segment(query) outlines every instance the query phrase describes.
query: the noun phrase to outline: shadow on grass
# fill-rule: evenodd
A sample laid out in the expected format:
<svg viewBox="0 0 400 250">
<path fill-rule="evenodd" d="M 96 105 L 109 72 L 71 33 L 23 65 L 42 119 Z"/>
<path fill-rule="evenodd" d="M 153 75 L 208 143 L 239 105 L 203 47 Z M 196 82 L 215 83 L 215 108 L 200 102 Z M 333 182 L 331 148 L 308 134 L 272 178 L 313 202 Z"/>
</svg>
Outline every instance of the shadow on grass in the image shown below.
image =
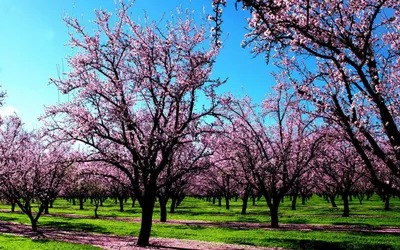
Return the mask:
<svg viewBox="0 0 400 250">
<path fill-rule="evenodd" d="M 165 230 L 194 230 L 198 231 L 208 229 L 208 227 L 206 227 L 198 225 L 192 225 L 189 223 L 188 223 L 184 225 L 162 225 L 162 228 Z"/>
<path fill-rule="evenodd" d="M 182 210 L 178 210 L 180 211 L 176 211 L 174 214 L 186 216 L 227 216 L 225 217 L 233 216 L 237 216 L 241 214 L 239 213 L 217 212 L 203 211 L 205 212 L 198 211 Z M 261 212 L 257 212 L 247 213 L 246 216 L 269 216 L 269 214 L 267 211 L 263 211 Z"/>
<path fill-rule="evenodd" d="M 0 216 L 0 220 L 2 221 L 6 221 L 13 222 L 18 221 L 18 218 L 14 218 L 10 217 Z"/>
<path fill-rule="evenodd" d="M 372 249 L 377 250 L 390 249 L 394 248 L 390 245 L 384 244 L 355 244 L 347 242 L 329 242 L 317 240 L 287 240 L 294 245 L 296 249 L 319 249 L 340 250 L 347 250 L 351 249 L 358 250 L 368 250 Z"/>
<path fill-rule="evenodd" d="M 305 219 L 298 219 L 292 218 L 294 219 L 287 219 L 283 222 L 285 223 L 288 224 L 305 224 L 309 223 L 309 220 Z"/>
<path fill-rule="evenodd" d="M 259 218 L 243 217 L 239 217 L 237 221 L 240 222 L 256 223 L 269 223 L 264 221 L 266 220 L 257 219 Z"/>
<path fill-rule="evenodd" d="M 98 233 L 109 234 L 112 232 L 109 232 L 106 228 L 89 224 L 85 223 L 73 222 L 65 222 L 51 221 L 47 221 L 49 222 L 45 222 L 41 223 L 41 226 L 49 227 L 73 231 L 95 232 Z"/>
<path fill-rule="evenodd" d="M 375 227 L 377 227 L 367 223 L 356 222 L 352 221 L 354 222 L 331 222 L 332 225 L 338 225 L 355 226 L 371 228 Z"/>
<path fill-rule="evenodd" d="M 313 249 L 336 250 L 371 250 L 369 249 L 380 250 L 393 249 L 393 246 L 389 244 L 380 244 L 382 243 L 374 244 L 356 244 L 348 242 L 330 242 L 318 240 L 299 240 L 291 239 L 277 240 L 272 239 L 268 241 L 269 245 L 277 245 L 290 248 L 291 249 Z M 245 239 L 235 238 L 231 238 L 227 240 L 227 243 L 245 245 L 256 245 L 245 241 Z"/>
</svg>

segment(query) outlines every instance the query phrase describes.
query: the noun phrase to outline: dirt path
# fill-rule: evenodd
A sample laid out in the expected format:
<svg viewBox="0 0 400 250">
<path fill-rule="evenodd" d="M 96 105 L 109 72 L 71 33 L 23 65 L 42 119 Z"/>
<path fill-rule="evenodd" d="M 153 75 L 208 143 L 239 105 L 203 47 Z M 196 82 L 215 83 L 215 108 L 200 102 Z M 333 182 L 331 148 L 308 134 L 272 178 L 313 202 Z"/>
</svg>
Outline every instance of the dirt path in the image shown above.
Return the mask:
<svg viewBox="0 0 400 250">
<path fill-rule="evenodd" d="M 396 234 L 400 235 L 400 227 L 373 227 L 350 225 L 334 225 L 312 224 L 280 224 L 280 228 L 271 228 L 269 224 L 265 223 L 257 223 L 235 222 L 217 222 L 194 220 L 169 220 L 165 223 L 162 223 L 157 220 L 153 220 L 153 223 L 160 224 L 169 224 L 193 226 L 214 227 L 228 228 L 243 229 L 252 229 L 275 230 L 290 230 L 313 231 L 322 231 L 345 232 L 379 233 Z M 69 218 L 94 219 L 94 216 L 81 215 L 73 214 L 62 214 L 52 213 L 54 214 L 42 215 L 45 216 L 49 216 Z M 100 216 L 96 219 L 119 221 L 130 222 L 140 222 L 140 218 L 111 217 Z M 8 210 L 1 210 L 0 208 L 0 212 L 11 212 Z M 20 212 L 14 212 L 17 213 L 22 213 Z"/>
<path fill-rule="evenodd" d="M 246 246 L 199 241 L 163 238 L 151 238 L 150 241 L 151 246 L 145 248 L 137 246 L 135 243 L 137 239 L 136 237 L 120 236 L 71 231 L 42 227 L 40 230 L 41 234 L 39 235 L 32 232 L 30 226 L 11 222 L 0 221 L 0 233 L 6 233 L 19 236 L 30 237 L 36 239 L 44 239 L 69 242 L 74 243 L 87 244 L 100 247 L 104 249 L 117 250 L 153 249 L 165 249 L 188 250 L 192 249 L 201 250 L 205 249 L 216 250 L 270 250 L 273 248 Z"/>
</svg>

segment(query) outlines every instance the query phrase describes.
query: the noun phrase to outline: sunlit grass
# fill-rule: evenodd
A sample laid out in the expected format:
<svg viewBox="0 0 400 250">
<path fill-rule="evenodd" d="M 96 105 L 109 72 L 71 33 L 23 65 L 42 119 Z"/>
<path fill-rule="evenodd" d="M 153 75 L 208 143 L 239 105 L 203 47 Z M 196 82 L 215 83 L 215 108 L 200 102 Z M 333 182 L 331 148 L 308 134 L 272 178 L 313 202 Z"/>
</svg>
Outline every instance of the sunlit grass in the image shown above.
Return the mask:
<svg viewBox="0 0 400 250">
<path fill-rule="evenodd" d="M 23 237 L 14 236 L 6 234 L 0 234 L 0 249 L 4 249 L 22 250 L 30 249 L 31 250 L 52 250 L 56 249 L 61 250 L 95 250 L 100 248 L 88 245 L 70 243 L 53 241 L 47 240 L 33 240 L 29 238 Z"/>
<path fill-rule="evenodd" d="M 391 203 L 391 210 L 386 212 L 383 208 L 383 203 L 376 194 L 369 200 L 364 200 L 362 206 L 355 198 L 350 204 L 350 217 L 346 218 L 342 218 L 342 201 L 337 199 L 337 208 L 331 208 L 331 204 L 317 196 L 313 196 L 313 198 L 304 205 L 299 202 L 295 211 L 291 210 L 291 203 L 287 197 L 279 209 L 280 223 L 307 224 L 325 224 L 332 225 L 343 224 L 363 226 L 400 226 L 400 200 L 392 198 Z M 231 200 L 231 208 L 226 210 L 223 203 L 221 207 L 215 204 L 189 197 L 176 209 L 176 214 L 168 214 L 168 219 L 173 220 L 198 220 L 218 222 L 246 222 L 269 223 L 270 219 L 267 206 L 263 199 L 256 202 L 256 206 L 252 206 L 250 201 L 246 215 L 241 215 L 241 200 Z M 132 209 L 130 200 L 124 205 L 124 212 L 119 212 L 119 205 L 108 199 L 98 211 L 100 216 L 109 217 L 140 218 L 141 208 L 137 205 Z M 75 206 L 65 200 L 59 199 L 54 204 L 54 208 L 50 208 L 50 213 L 73 214 L 88 216 L 94 216 L 94 207 L 88 200 L 84 205 L 84 210 L 79 210 L 78 202 Z M 160 218 L 158 204 L 156 204 L 155 212 L 153 218 L 156 219 Z M 10 209 L 10 207 L 5 205 L 0 205 L 0 209 Z"/>
<path fill-rule="evenodd" d="M 185 224 L 180 225 L 162 224 L 153 224 L 152 237 L 159 237 L 200 240 L 273 247 L 316 249 L 324 248 L 329 249 L 400 249 L 400 242 L 397 235 L 368 233 L 305 231 L 288 230 L 238 229 L 214 227 L 192 226 Z M 368 201 L 363 201 L 362 205 L 355 199 L 350 203 L 351 215 L 348 219 L 341 217 L 342 210 L 341 201 L 337 200 L 338 208 L 331 208 L 329 203 L 319 197 L 315 196 L 304 205 L 299 203 L 296 210 L 292 212 L 290 200 L 286 199 L 280 208 L 280 223 L 344 225 L 349 225 L 369 227 L 382 226 L 400 226 L 400 201 L 392 198 L 391 211 L 383 211 L 383 204 L 376 195 Z M 132 222 L 117 221 L 112 218 L 104 219 L 93 219 L 93 207 L 88 200 L 84 206 L 84 210 L 79 210 L 79 204 L 74 206 L 65 200 L 59 199 L 54 204 L 54 208 L 50 208 L 50 213 L 59 214 L 74 214 L 90 217 L 84 218 L 69 218 L 54 216 L 45 216 L 40 219 L 39 227 L 56 227 L 63 229 L 109 234 L 138 236 L 140 223 Z M 198 220 L 218 222 L 248 222 L 269 223 L 268 210 L 265 203 L 262 199 L 256 202 L 256 206 L 249 205 L 247 215 L 241 215 L 241 201 L 231 201 L 231 208 L 228 210 L 215 204 L 189 197 L 185 199 L 175 214 L 168 214 L 168 219 L 175 220 Z M 107 217 L 140 218 L 140 207 L 131 208 L 131 200 L 126 203 L 124 212 L 119 212 L 119 205 L 108 199 L 99 210 L 99 215 Z M 0 213 L 0 220 L 5 220 L 29 224 L 28 218 L 24 214 L 6 213 Z M 159 219 L 159 211 L 157 207 L 154 214 L 154 219 Z M 0 205 L 1 209 L 10 209 L 5 205 Z"/>
<path fill-rule="evenodd" d="M 400 249 L 400 243 L 396 235 L 366 233 L 326 232 L 309 232 L 292 230 L 290 231 L 282 231 L 255 229 L 240 229 L 222 228 L 182 225 L 160 224 L 153 224 L 152 237 L 159 237 L 211 241 L 228 243 L 275 247 L 313 249 L 318 249 L 322 248 L 331 249 Z M 91 219 L 83 219 L 56 217 L 43 217 L 40 223 L 40 227 L 55 227 L 63 229 L 120 235 L 137 236 L 139 232 L 139 223 L 115 221 L 111 220 Z M 25 216 L 20 214 L 0 213 L 0 220 L 7 220 L 22 223 L 27 223 L 29 222 Z"/>
</svg>

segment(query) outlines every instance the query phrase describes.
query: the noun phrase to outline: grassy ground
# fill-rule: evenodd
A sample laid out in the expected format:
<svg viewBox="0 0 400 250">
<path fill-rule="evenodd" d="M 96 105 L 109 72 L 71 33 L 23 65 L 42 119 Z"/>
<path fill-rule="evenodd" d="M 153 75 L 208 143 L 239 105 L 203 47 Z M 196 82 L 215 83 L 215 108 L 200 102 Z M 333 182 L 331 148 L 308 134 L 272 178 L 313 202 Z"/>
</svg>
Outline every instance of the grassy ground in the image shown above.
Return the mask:
<svg viewBox="0 0 400 250">
<path fill-rule="evenodd" d="M 27 250 L 25 249 L 36 250 L 52 250 L 56 249 L 61 250 L 65 249 L 66 250 L 95 250 L 100 248 L 87 245 L 68 243 L 52 241 L 44 240 L 33 240 L 29 238 L 13 236 L 4 234 L 0 234 L 0 249 Z"/>
<path fill-rule="evenodd" d="M 317 196 L 313 196 L 313 198 L 304 205 L 298 204 L 295 211 L 291 210 L 291 202 L 287 199 L 282 203 L 279 209 L 280 223 L 306 224 L 350 225 L 367 226 L 400 226 L 400 199 L 391 199 L 391 211 L 384 211 L 383 207 L 383 203 L 376 194 L 368 201 L 365 200 L 361 206 L 355 198 L 350 204 L 350 217 L 346 218 L 342 218 L 342 201 L 337 199 L 337 208 L 331 208 L 330 203 Z M 267 206 L 264 200 L 257 201 L 255 206 L 249 205 L 246 215 L 241 215 L 241 200 L 235 201 L 231 200 L 231 207 L 228 211 L 224 206 L 219 207 L 203 200 L 194 199 L 189 197 L 184 200 L 181 206 L 177 209 L 175 214 L 168 214 L 168 219 L 191 220 L 201 220 L 219 222 L 246 222 L 269 223 L 270 219 Z M 99 207 L 98 214 L 101 216 L 134 218 L 140 218 L 141 209 L 137 204 L 135 208 L 131 208 L 131 200 L 126 203 L 124 212 L 119 212 L 119 206 L 114 204 L 113 200 L 107 200 L 103 207 Z M 79 210 L 79 205 L 72 206 L 69 202 L 60 199 L 55 202 L 54 207 L 50 209 L 50 213 L 62 213 L 94 216 L 94 206 L 89 203 L 89 201 L 84 204 L 84 210 Z M 154 216 L 155 220 L 159 218 L 159 210 L 157 204 L 156 205 Z M 11 209 L 6 205 L 0 205 L 0 209 Z"/>
<path fill-rule="evenodd" d="M 236 229 L 181 225 L 153 224 L 152 237 L 160 237 L 203 240 L 237 244 L 241 244 L 302 249 L 400 249 L 400 242 L 397 235 L 369 233 L 335 232 L 276 231 L 257 229 Z M 315 195 L 305 206 L 299 204 L 296 211 L 290 210 L 290 203 L 287 199 L 280 208 L 280 223 L 348 225 L 371 227 L 376 226 L 395 226 L 400 227 L 400 200 L 392 199 L 392 211 L 384 211 L 382 203 L 376 195 L 369 201 L 364 201 L 362 206 L 355 199 L 350 205 L 351 218 L 341 218 L 342 209 L 340 200 L 337 201 L 338 208 L 330 208 L 330 204 Z M 167 219 L 194 220 L 202 220 L 220 222 L 254 222 L 269 223 L 268 209 L 266 207 L 265 202 L 261 200 L 257 202 L 256 207 L 249 204 L 248 215 L 240 215 L 241 204 L 240 200 L 236 202 L 232 201 L 230 210 L 193 198 L 186 198 L 175 214 L 169 214 Z M 139 231 L 139 224 L 137 223 L 108 220 L 53 217 L 42 217 L 39 222 L 39 226 L 46 226 L 83 231 L 137 236 Z M 140 218 L 140 208 L 131 208 L 129 202 L 125 205 L 126 212 L 118 212 L 119 207 L 109 200 L 99 210 L 99 215 L 104 216 L 131 217 Z M 80 211 L 78 205 L 74 206 L 63 200 L 57 200 L 50 212 L 57 213 L 79 214 L 93 216 L 93 207 L 89 202 L 85 203 L 85 209 Z M 0 213 L 0 220 L 6 220 L 29 224 L 27 217 L 21 214 Z M 159 214 L 157 208 L 153 217 L 158 220 Z M 1 209 L 9 209 L 9 206 L 0 205 Z"/>
</svg>

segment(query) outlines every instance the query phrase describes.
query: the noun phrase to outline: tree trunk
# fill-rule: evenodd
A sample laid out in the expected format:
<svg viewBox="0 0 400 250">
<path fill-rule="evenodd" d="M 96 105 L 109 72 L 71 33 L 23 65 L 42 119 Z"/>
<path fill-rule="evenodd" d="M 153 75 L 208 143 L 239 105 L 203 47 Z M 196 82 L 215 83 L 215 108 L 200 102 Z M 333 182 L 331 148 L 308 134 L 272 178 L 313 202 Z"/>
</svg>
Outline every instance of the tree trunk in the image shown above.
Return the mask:
<svg viewBox="0 0 400 250">
<path fill-rule="evenodd" d="M 349 217 L 349 205 L 348 194 L 343 194 L 342 196 L 344 204 L 344 211 L 342 216 L 345 217 Z"/>
<path fill-rule="evenodd" d="M 15 212 L 15 203 L 13 200 L 11 203 L 11 211 L 14 212 Z"/>
<path fill-rule="evenodd" d="M 49 214 L 49 205 L 50 204 L 46 203 L 44 205 L 44 214 Z"/>
<path fill-rule="evenodd" d="M 136 198 L 132 196 L 131 198 L 132 200 L 132 208 L 135 206 Z"/>
<path fill-rule="evenodd" d="M 103 198 L 98 199 L 100 200 L 100 206 L 103 207 Z"/>
<path fill-rule="evenodd" d="M 220 196 L 218 196 L 218 206 L 222 206 L 222 197 Z"/>
<path fill-rule="evenodd" d="M 302 195 L 302 205 L 305 205 L 306 197 L 305 195 Z"/>
<path fill-rule="evenodd" d="M 214 197 L 213 195 L 212 204 L 215 205 L 216 199 L 215 195 Z"/>
<path fill-rule="evenodd" d="M 85 209 L 83 207 L 83 197 L 79 197 L 79 202 L 80 210 L 81 210 Z"/>
<path fill-rule="evenodd" d="M 255 200 L 256 202 L 256 198 L 253 194 L 252 199 L 252 205 L 255 206 L 256 206 Z"/>
<path fill-rule="evenodd" d="M 32 217 L 29 219 L 31 220 L 32 230 L 33 232 L 37 232 L 38 231 L 37 228 L 38 230 L 37 225 L 37 219 L 36 219 Z"/>
<path fill-rule="evenodd" d="M 278 216 L 278 208 L 282 197 L 274 197 L 273 199 L 266 194 L 264 194 L 265 199 L 270 210 L 271 223 L 271 227 L 273 228 L 277 228 L 279 227 Z"/>
<path fill-rule="evenodd" d="M 170 213 L 175 213 L 176 202 L 176 198 L 171 198 L 171 200 Z"/>
<path fill-rule="evenodd" d="M 182 203 L 185 197 L 185 195 L 180 195 L 179 197 L 178 195 L 176 206 L 176 208 Z"/>
<path fill-rule="evenodd" d="M 390 195 L 387 195 L 385 201 L 385 211 L 389 211 L 390 209 L 389 203 L 390 199 Z"/>
<path fill-rule="evenodd" d="M 160 211 L 160 222 L 166 222 L 167 220 L 167 210 L 166 206 L 168 199 L 159 198 L 161 199 L 159 199 Z"/>
<path fill-rule="evenodd" d="M 271 225 L 272 228 L 277 228 L 279 227 L 278 216 L 278 205 L 273 204 L 273 205 L 270 206 Z"/>
<path fill-rule="evenodd" d="M 50 204 L 49 207 L 52 208 L 53 208 L 53 201 L 52 201 L 48 204 Z"/>
<path fill-rule="evenodd" d="M 248 199 L 249 195 L 248 192 L 245 192 L 244 196 L 243 197 L 243 201 L 241 213 L 242 215 L 246 214 Z"/>
<path fill-rule="evenodd" d="M 151 197 L 143 197 L 143 202 L 141 202 L 142 210 L 141 226 L 139 235 L 137 243 L 140 246 L 148 246 L 149 244 L 149 240 L 151 231 L 152 223 L 152 219 L 154 207 L 154 201 L 155 195 Z"/>
<path fill-rule="evenodd" d="M 230 205 L 229 200 L 229 196 L 225 196 L 226 205 L 226 209 L 228 209 L 229 211 Z"/>
<path fill-rule="evenodd" d="M 124 203 L 124 198 L 122 197 L 117 198 L 119 199 L 120 211 L 121 212 L 125 211 L 124 210 L 124 206 L 123 201 Z"/>
<path fill-rule="evenodd" d="M 97 202 L 95 202 L 95 208 L 94 212 L 95 214 L 95 218 L 98 218 L 97 209 L 98 211 L 99 203 Z"/>
<path fill-rule="evenodd" d="M 73 205 L 76 205 L 75 198 L 72 198 Z"/>
<path fill-rule="evenodd" d="M 296 210 L 296 204 L 297 198 L 297 194 L 294 194 L 292 197 L 292 209 L 291 207 L 292 210 Z"/>
<path fill-rule="evenodd" d="M 331 202 L 331 206 L 334 208 L 338 207 L 337 206 L 335 202 L 335 195 L 331 196 L 329 196 L 330 202 Z"/>
</svg>

